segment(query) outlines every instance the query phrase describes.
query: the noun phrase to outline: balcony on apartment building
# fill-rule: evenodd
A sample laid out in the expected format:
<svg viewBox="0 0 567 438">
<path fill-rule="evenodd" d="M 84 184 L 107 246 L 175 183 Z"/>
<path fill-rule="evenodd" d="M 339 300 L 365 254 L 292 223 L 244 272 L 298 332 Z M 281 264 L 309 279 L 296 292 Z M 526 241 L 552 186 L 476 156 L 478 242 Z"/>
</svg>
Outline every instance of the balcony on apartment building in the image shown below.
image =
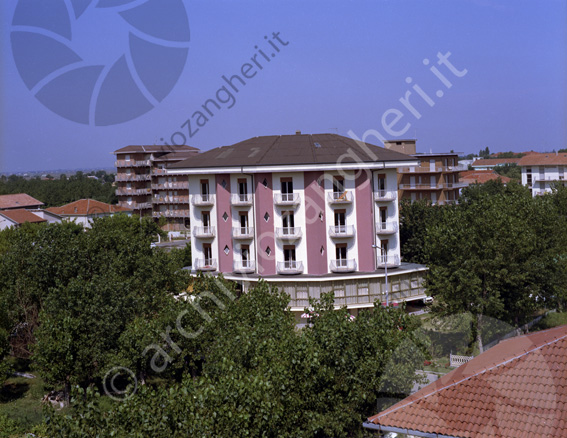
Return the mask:
<svg viewBox="0 0 567 438">
<path fill-rule="evenodd" d="M 115 161 L 115 167 L 119 168 L 120 167 L 149 167 L 151 164 L 150 160 L 119 160 Z"/>
<path fill-rule="evenodd" d="M 255 271 L 255 262 L 251 260 L 239 260 L 233 262 L 233 272 L 236 273 L 243 273 L 241 274 L 254 273 Z"/>
<path fill-rule="evenodd" d="M 189 210 L 177 209 L 167 209 L 169 210 L 161 211 L 154 211 L 152 215 L 157 218 L 161 217 L 180 218 L 189 218 L 190 216 L 190 212 Z"/>
<path fill-rule="evenodd" d="M 374 200 L 377 202 L 386 202 L 395 201 L 397 198 L 397 191 L 389 190 L 378 190 L 374 192 Z"/>
<path fill-rule="evenodd" d="M 333 191 L 328 194 L 328 202 L 332 205 L 336 205 L 349 204 L 353 202 L 353 196 L 352 191 L 348 191 L 338 192 Z"/>
<path fill-rule="evenodd" d="M 254 228 L 252 227 L 233 227 L 232 230 L 232 237 L 235 239 L 252 239 L 254 236 Z"/>
<path fill-rule="evenodd" d="M 441 200 L 436 202 L 432 202 L 432 204 L 443 205 L 454 205 L 458 204 L 458 200 Z"/>
<path fill-rule="evenodd" d="M 377 268 L 392 268 L 400 266 L 400 260 L 398 255 L 379 255 L 377 259 Z"/>
<path fill-rule="evenodd" d="M 354 226 L 350 225 L 337 225 L 335 226 L 329 226 L 329 236 L 333 238 L 350 238 L 354 236 L 355 232 Z"/>
<path fill-rule="evenodd" d="M 182 181 L 178 181 L 176 182 L 153 183 L 152 182 L 151 187 L 154 190 L 187 190 L 189 187 L 189 183 L 187 182 Z"/>
<path fill-rule="evenodd" d="M 429 183 L 429 184 L 422 183 L 418 184 L 413 184 L 409 183 L 411 184 L 400 184 L 399 186 L 400 190 L 442 190 L 443 188 L 443 184 L 436 184 L 438 183 L 433 184 Z"/>
<path fill-rule="evenodd" d="M 165 175 L 167 174 L 167 170 L 163 168 L 153 168 L 152 171 L 152 175 Z"/>
<path fill-rule="evenodd" d="M 277 262 L 277 273 L 286 275 L 293 274 L 302 274 L 304 269 L 302 261 L 288 260 L 290 261 Z"/>
<path fill-rule="evenodd" d="M 458 164 L 460 165 L 450 166 L 443 166 L 442 169 L 443 172 L 460 172 L 468 170 L 468 166 L 463 164 Z"/>
<path fill-rule="evenodd" d="M 376 233 L 379 234 L 393 234 L 397 232 L 398 230 L 398 226 L 397 222 L 393 221 L 387 221 L 385 222 L 377 222 L 376 225 Z"/>
<path fill-rule="evenodd" d="M 398 171 L 398 172 L 402 174 L 429 173 L 441 173 L 443 170 L 443 168 L 439 166 L 432 166 L 428 165 L 430 166 L 422 166 L 400 167 Z"/>
<path fill-rule="evenodd" d="M 281 240 L 299 240 L 302 236 L 302 231 L 300 227 L 276 227 L 276 237 Z"/>
<path fill-rule="evenodd" d="M 210 238 L 214 238 L 215 236 L 215 227 L 211 226 L 207 226 L 203 227 L 194 227 L 193 232 L 194 237 L 204 239 Z"/>
<path fill-rule="evenodd" d="M 148 181 L 152 178 L 150 174 L 134 174 L 118 173 L 115 178 L 116 183 L 117 182 L 125 182 L 144 181 Z"/>
<path fill-rule="evenodd" d="M 213 271 L 217 270 L 217 263 L 216 259 L 210 258 L 196 258 L 194 261 L 194 268 L 195 270 L 206 271 Z"/>
<path fill-rule="evenodd" d="M 335 260 L 331 260 L 330 265 L 330 271 L 336 273 L 354 272 L 357 268 L 356 260 L 352 259 L 337 259 Z"/>
<path fill-rule="evenodd" d="M 292 206 L 297 205 L 300 203 L 301 199 L 299 193 L 282 193 L 280 194 L 276 194 L 274 197 L 274 201 L 275 205 L 280 206 Z"/>
<path fill-rule="evenodd" d="M 192 196 L 192 205 L 200 207 L 203 206 L 213 206 L 215 201 L 215 195 L 207 194 L 196 194 Z"/>
<path fill-rule="evenodd" d="M 441 184 L 439 185 L 446 189 L 454 189 L 463 188 L 467 186 L 467 184 L 463 182 L 456 182 L 452 183 L 447 183 Z"/>
<path fill-rule="evenodd" d="M 251 206 L 252 204 L 252 195 L 250 194 L 232 194 L 231 197 L 231 205 L 236 206 Z"/>
<path fill-rule="evenodd" d="M 189 196 L 154 196 L 153 199 L 153 203 L 158 204 L 188 204 L 189 202 Z"/>
<path fill-rule="evenodd" d="M 148 202 L 123 202 L 119 205 L 130 208 L 134 210 L 138 210 L 151 209 L 152 207 L 152 203 Z"/>
<path fill-rule="evenodd" d="M 151 189 L 149 188 L 134 188 L 120 187 L 116 189 L 116 195 L 119 196 L 134 196 L 147 195 L 151 194 Z"/>
</svg>

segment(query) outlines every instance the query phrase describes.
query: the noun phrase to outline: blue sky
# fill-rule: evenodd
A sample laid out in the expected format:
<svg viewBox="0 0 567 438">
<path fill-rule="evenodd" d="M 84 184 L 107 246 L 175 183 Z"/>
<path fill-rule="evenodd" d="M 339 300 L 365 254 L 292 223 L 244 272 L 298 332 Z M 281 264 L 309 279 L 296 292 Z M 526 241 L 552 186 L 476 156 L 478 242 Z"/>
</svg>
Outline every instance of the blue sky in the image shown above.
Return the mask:
<svg viewBox="0 0 567 438">
<path fill-rule="evenodd" d="M 402 132 L 398 138 L 417 138 L 418 152 L 453 150 L 470 154 L 488 146 L 491 151 L 524 150 L 548 151 L 567 147 L 566 115 L 567 79 L 567 2 L 563 0 L 383 0 L 361 1 L 184 0 L 190 31 L 190 42 L 174 42 L 171 48 L 188 48 L 185 65 L 169 94 L 143 115 L 122 123 L 100 127 L 69 120 L 47 109 L 27 87 L 15 64 L 12 42 L 14 14 L 19 3 L 41 0 L 5 0 L 0 3 L 2 58 L 0 77 L 0 172 L 11 172 L 114 166 L 112 151 L 126 145 L 183 142 L 206 150 L 261 135 L 330 132 L 361 137 L 373 129 L 386 138 L 397 138 L 383 127 L 399 116 L 390 132 Z M 128 48 L 129 25 L 118 12 L 142 5 L 148 0 L 103 0 L 117 7 L 94 8 L 99 0 L 47 0 L 47 4 L 71 6 L 92 3 L 80 17 L 71 19 L 72 35 L 68 46 L 90 65 L 112 65 Z M 153 57 L 148 61 L 150 75 L 171 75 L 175 69 Z M 245 85 L 235 82 L 237 93 L 221 78 L 241 74 L 244 63 L 252 65 Z M 449 54 L 448 60 L 460 76 L 454 74 L 446 64 L 437 64 L 437 54 Z M 145 20 L 151 28 L 166 23 L 154 13 Z M 419 119 L 399 101 L 408 93 L 411 105 L 419 115 Z M 451 83 L 450 89 L 431 71 L 432 66 Z M 220 108 L 209 102 L 210 116 L 202 106 L 209 98 L 215 100 Z M 416 85 L 430 98 L 429 103 L 418 95 Z M 209 117 L 198 127 L 198 111 Z M 75 98 L 73 94 L 61 97 L 61 105 Z M 380 144 L 375 136 L 367 135 L 367 142 Z M 262 50 L 271 60 L 265 61 L 257 50 Z M 261 70 L 250 60 L 255 54 Z M 281 51 L 274 50 L 268 39 Z"/>
</svg>

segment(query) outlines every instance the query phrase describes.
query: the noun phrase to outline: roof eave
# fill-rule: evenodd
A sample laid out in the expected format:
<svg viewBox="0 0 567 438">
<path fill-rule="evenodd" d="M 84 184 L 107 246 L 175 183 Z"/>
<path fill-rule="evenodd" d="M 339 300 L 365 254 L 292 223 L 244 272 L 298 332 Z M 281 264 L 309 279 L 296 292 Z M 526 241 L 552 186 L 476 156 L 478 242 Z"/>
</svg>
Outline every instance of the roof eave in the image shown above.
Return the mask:
<svg viewBox="0 0 567 438">
<path fill-rule="evenodd" d="M 435 433 L 431 433 L 414 430 L 409 429 L 382 425 L 373 423 L 369 421 L 363 422 L 363 427 L 367 429 L 374 430 L 382 432 L 388 432 L 399 433 L 407 435 L 410 435 L 427 438 L 458 438 L 458 437 L 440 434 Z"/>
</svg>

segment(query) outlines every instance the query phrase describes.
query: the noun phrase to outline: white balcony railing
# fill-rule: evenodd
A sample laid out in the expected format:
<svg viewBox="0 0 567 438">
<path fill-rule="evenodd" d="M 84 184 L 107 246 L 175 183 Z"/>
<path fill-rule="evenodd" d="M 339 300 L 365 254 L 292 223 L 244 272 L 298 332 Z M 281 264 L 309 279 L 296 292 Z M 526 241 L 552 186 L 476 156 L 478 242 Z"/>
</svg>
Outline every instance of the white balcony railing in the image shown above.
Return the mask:
<svg viewBox="0 0 567 438">
<path fill-rule="evenodd" d="M 255 262 L 251 260 L 240 260 L 238 261 L 234 261 L 233 264 L 233 272 L 238 273 L 254 273 L 255 271 Z"/>
<path fill-rule="evenodd" d="M 132 174 L 120 173 L 116 175 L 115 180 L 117 182 L 121 182 L 125 181 L 129 182 L 138 181 L 147 181 L 151 180 L 151 176 L 148 172 L 148 174 Z"/>
<path fill-rule="evenodd" d="M 156 204 L 188 204 L 189 202 L 189 197 L 187 196 L 154 196 L 153 201 Z"/>
<path fill-rule="evenodd" d="M 127 203 L 129 202 L 124 202 L 119 205 L 136 210 L 151 209 L 153 205 L 149 202 L 145 202 L 139 203 L 135 202 Z"/>
<path fill-rule="evenodd" d="M 457 172 L 464 171 L 468 170 L 468 166 L 463 164 L 458 164 L 460 165 L 452 166 L 445 166 L 441 169 L 445 172 Z"/>
<path fill-rule="evenodd" d="M 329 226 L 329 234 L 331 237 L 340 238 L 346 238 L 353 237 L 355 233 L 355 231 L 354 226 L 350 225 L 336 225 L 334 226 Z"/>
<path fill-rule="evenodd" d="M 231 197 L 231 204 L 237 206 L 248 206 L 252 205 L 252 195 L 250 194 L 232 194 Z"/>
<path fill-rule="evenodd" d="M 254 236 L 254 228 L 252 227 L 233 227 L 232 230 L 232 237 L 236 239 L 252 239 Z"/>
<path fill-rule="evenodd" d="M 119 160 L 115 161 L 115 167 L 149 167 L 151 163 L 150 160 Z"/>
<path fill-rule="evenodd" d="M 194 227 L 193 233 L 194 237 L 199 238 L 211 238 L 215 237 L 215 227 L 211 226 L 207 226 L 205 227 Z"/>
<path fill-rule="evenodd" d="M 437 173 L 442 172 L 443 168 L 442 167 L 430 166 L 419 166 L 417 167 L 413 166 L 411 167 L 401 167 L 399 171 L 401 173 Z"/>
<path fill-rule="evenodd" d="M 374 200 L 378 202 L 384 202 L 395 201 L 397 198 L 397 191 L 387 190 L 377 190 L 374 194 Z"/>
<path fill-rule="evenodd" d="M 453 183 L 448 183 L 442 184 L 442 187 L 448 189 L 450 189 L 463 188 L 467 186 L 467 184 L 463 182 L 457 182 Z"/>
<path fill-rule="evenodd" d="M 351 272 L 356 271 L 357 267 L 357 262 L 353 259 L 337 259 L 335 260 L 331 260 L 330 265 L 330 270 L 333 272 Z"/>
<path fill-rule="evenodd" d="M 397 232 L 398 230 L 398 226 L 397 222 L 392 221 L 388 221 L 386 222 L 377 222 L 376 225 L 376 230 L 377 234 L 392 234 Z"/>
<path fill-rule="evenodd" d="M 283 193 L 279 194 L 274 195 L 274 202 L 276 205 L 283 206 L 298 205 L 300 202 L 300 197 L 299 193 Z"/>
<path fill-rule="evenodd" d="M 439 190 L 443 189 L 443 184 L 400 184 L 399 187 L 402 190 Z"/>
<path fill-rule="evenodd" d="M 328 195 L 328 199 L 329 203 L 334 204 L 348 204 L 353 202 L 353 195 L 351 191 L 345 191 L 341 192 L 330 192 Z"/>
<path fill-rule="evenodd" d="M 188 210 L 176 209 L 167 209 L 169 210 L 161 211 L 154 211 L 153 213 L 153 217 L 157 218 L 161 217 L 182 218 L 189 218 L 190 216 L 190 211 Z"/>
<path fill-rule="evenodd" d="M 151 189 L 149 188 L 131 188 L 123 187 L 121 188 L 117 188 L 116 191 L 116 195 L 119 196 L 133 196 L 146 195 L 151 194 Z"/>
<path fill-rule="evenodd" d="M 378 268 L 391 267 L 396 267 L 400 266 L 400 260 L 398 255 L 379 255 L 377 259 L 377 266 Z"/>
<path fill-rule="evenodd" d="M 279 227 L 277 228 L 276 229 L 276 237 L 282 240 L 296 240 L 302 237 L 302 231 L 300 227 Z"/>
<path fill-rule="evenodd" d="M 192 196 L 192 204 L 195 206 L 210 206 L 214 205 L 214 195 L 208 194 L 196 194 Z"/>
<path fill-rule="evenodd" d="M 194 262 L 194 269 L 196 270 L 207 271 L 213 271 L 217 270 L 217 263 L 216 259 L 210 258 L 211 259 L 203 258 L 196 258 Z"/>
<path fill-rule="evenodd" d="M 277 262 L 277 272 L 280 274 L 299 274 L 303 272 L 303 263 L 300 261 L 294 261 L 289 260 L 291 261 Z"/>
<path fill-rule="evenodd" d="M 171 182 L 157 183 L 153 183 L 151 186 L 153 190 L 176 190 L 180 189 L 182 190 L 187 189 L 189 188 L 189 184 L 188 182 L 180 181 L 173 181 Z"/>
</svg>

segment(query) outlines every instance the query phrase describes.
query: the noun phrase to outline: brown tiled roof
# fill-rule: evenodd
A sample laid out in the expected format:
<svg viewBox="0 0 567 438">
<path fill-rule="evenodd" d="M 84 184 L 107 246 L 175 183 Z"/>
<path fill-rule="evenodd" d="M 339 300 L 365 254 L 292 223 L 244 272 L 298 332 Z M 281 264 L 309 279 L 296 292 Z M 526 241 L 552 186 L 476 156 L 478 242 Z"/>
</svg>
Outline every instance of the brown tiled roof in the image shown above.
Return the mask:
<svg viewBox="0 0 567 438">
<path fill-rule="evenodd" d="M 42 202 L 24 193 L 14 194 L 0 195 L 0 210 L 4 209 L 15 208 L 35 207 L 44 205 Z"/>
<path fill-rule="evenodd" d="M 6 210 L 0 211 L 0 215 L 4 216 L 11 220 L 17 224 L 22 224 L 26 222 L 35 223 L 46 222 L 46 220 L 38 216 L 27 210 L 23 209 L 13 209 L 11 210 Z"/>
<path fill-rule="evenodd" d="M 173 164 L 168 168 L 203 168 L 233 166 L 263 166 L 314 164 L 395 161 L 416 161 L 413 157 L 394 151 L 366 143 L 366 148 L 361 147 L 355 140 L 335 134 L 297 134 L 295 135 L 281 135 L 254 137 L 232 145 L 216 148 L 196 155 L 186 160 Z"/>
<path fill-rule="evenodd" d="M 174 146 L 166 145 L 129 145 L 114 151 L 114 154 L 121 153 L 145 153 L 143 152 L 151 153 L 155 152 L 166 153 L 188 151 L 199 151 L 199 149 L 191 146 L 183 145 L 172 145 Z"/>
<path fill-rule="evenodd" d="M 472 184 L 477 183 L 482 184 L 487 182 L 491 180 L 495 180 L 499 179 L 506 184 L 512 180 L 508 177 L 497 174 L 494 170 L 471 170 L 469 171 L 464 171 L 460 172 L 459 180 L 462 182 Z"/>
<path fill-rule="evenodd" d="M 520 166 L 541 165 L 548 165 L 552 166 L 563 165 L 567 165 L 567 153 L 542 153 L 538 154 L 528 155 L 521 158 L 519 164 Z"/>
<path fill-rule="evenodd" d="M 473 162 L 472 165 L 473 167 L 480 166 L 495 166 L 507 164 L 518 164 L 521 159 L 519 158 L 495 158 L 493 159 L 480 159 Z"/>
<path fill-rule="evenodd" d="M 516 438 L 521 437 L 538 438 L 567 437 L 567 325 L 549 330 L 506 340 L 462 366 L 393 406 L 368 420 L 370 426 L 377 425 L 388 428 L 401 428 L 413 435 L 437 434 L 450 437 L 478 438 L 483 437 Z"/>
<path fill-rule="evenodd" d="M 116 205 L 109 204 L 92 199 L 82 199 L 77 201 L 70 203 L 60 207 L 53 207 L 46 209 L 49 211 L 58 215 L 69 216 L 82 216 L 100 214 L 106 213 L 127 212 L 132 210 L 128 208 Z"/>
</svg>

